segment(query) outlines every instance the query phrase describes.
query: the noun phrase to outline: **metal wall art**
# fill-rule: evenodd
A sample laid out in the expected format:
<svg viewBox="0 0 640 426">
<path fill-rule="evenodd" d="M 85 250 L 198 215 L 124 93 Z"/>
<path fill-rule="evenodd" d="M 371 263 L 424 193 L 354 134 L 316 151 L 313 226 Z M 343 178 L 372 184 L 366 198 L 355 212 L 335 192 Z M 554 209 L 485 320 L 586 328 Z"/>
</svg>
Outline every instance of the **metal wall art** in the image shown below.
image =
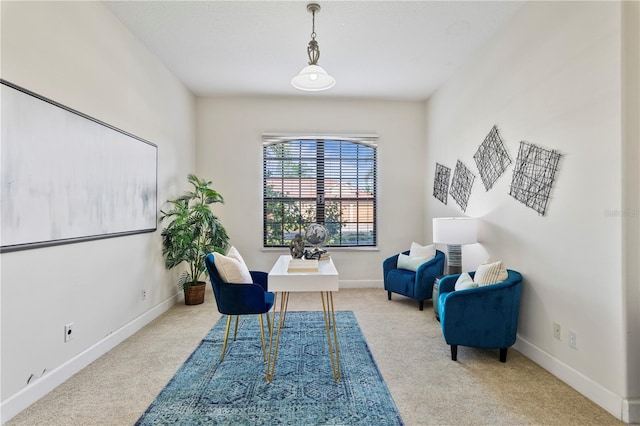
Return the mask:
<svg viewBox="0 0 640 426">
<path fill-rule="evenodd" d="M 433 196 L 442 202 L 446 205 L 448 196 L 449 187 L 449 183 L 451 170 L 450 168 L 436 162 L 435 178 L 434 176 Z"/>
<path fill-rule="evenodd" d="M 451 195 L 461 208 L 463 212 L 465 212 L 475 177 L 471 171 L 459 160 L 457 160 L 453 178 L 451 185 L 450 192 Z"/>
<path fill-rule="evenodd" d="M 500 136 L 497 127 L 493 126 L 491 130 L 477 150 L 473 157 L 479 170 L 480 177 L 484 185 L 486 191 L 492 188 L 497 179 L 505 172 L 507 167 L 511 164 L 511 160 Z"/>
<path fill-rule="evenodd" d="M 548 150 L 523 141 L 520 144 L 518 155 L 514 168 L 513 176 L 509 194 L 517 200 L 538 212 L 539 215 L 544 216 L 560 158 L 560 154 L 554 150 Z"/>
</svg>

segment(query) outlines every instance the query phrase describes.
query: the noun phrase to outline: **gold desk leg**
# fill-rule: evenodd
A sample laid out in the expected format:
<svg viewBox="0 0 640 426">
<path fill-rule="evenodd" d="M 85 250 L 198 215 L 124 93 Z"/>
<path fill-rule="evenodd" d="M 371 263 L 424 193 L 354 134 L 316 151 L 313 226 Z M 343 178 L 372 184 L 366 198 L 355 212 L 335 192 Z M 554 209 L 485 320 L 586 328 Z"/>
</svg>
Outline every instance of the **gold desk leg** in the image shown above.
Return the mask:
<svg viewBox="0 0 640 426">
<path fill-rule="evenodd" d="M 335 318 L 335 313 L 332 292 L 321 292 L 324 319 L 327 336 L 328 349 L 330 354 L 333 373 L 335 381 L 341 381 L 341 371 L 339 353 L 339 348 L 337 336 L 337 332 Z M 331 329 L 333 329 L 333 335 L 332 337 Z M 335 354 L 333 349 L 333 348 L 335 348 Z"/>
<path fill-rule="evenodd" d="M 288 308 L 288 302 L 290 293 L 289 292 L 285 292 L 282 297 L 286 299 L 284 303 L 285 303 L 284 317 L 282 321 L 283 326 L 286 322 L 286 316 L 288 311 L 287 306 Z M 282 314 L 282 311 L 281 312 Z"/>
<path fill-rule="evenodd" d="M 273 316 L 271 323 L 269 326 L 269 342 L 268 349 L 267 362 L 265 376 L 265 380 L 269 383 L 272 353 L 273 343 L 274 328 L 276 319 L 276 315 L 278 296 L 278 292 L 274 293 Z"/>
<path fill-rule="evenodd" d="M 267 382 L 272 382 L 274 375 L 275 367 L 280 336 L 281 331 L 284 326 L 288 303 L 289 292 L 283 292 L 281 297 L 280 308 L 279 323 L 276 336 L 275 347 L 273 344 L 274 327 L 276 310 L 274 309 L 274 316 L 271 322 L 269 352 L 267 362 L 266 374 L 265 377 Z M 277 292 L 274 297 L 274 307 L 278 306 L 277 305 Z"/>
</svg>

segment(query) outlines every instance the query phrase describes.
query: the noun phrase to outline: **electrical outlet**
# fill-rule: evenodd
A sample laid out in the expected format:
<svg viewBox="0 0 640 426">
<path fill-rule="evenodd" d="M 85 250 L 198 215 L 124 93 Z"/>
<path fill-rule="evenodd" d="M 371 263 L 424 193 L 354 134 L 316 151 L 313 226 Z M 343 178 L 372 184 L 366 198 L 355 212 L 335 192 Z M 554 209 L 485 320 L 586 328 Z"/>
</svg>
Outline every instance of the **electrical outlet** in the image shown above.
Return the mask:
<svg viewBox="0 0 640 426">
<path fill-rule="evenodd" d="M 572 348 L 577 350 L 577 335 L 576 331 L 572 330 L 569 330 L 569 346 Z"/>
<path fill-rule="evenodd" d="M 66 343 L 72 340 L 73 338 L 73 323 L 70 323 L 64 326 L 64 342 Z"/>
<path fill-rule="evenodd" d="M 141 292 L 141 300 L 146 300 L 147 294 L 146 289 L 142 289 Z"/>
<path fill-rule="evenodd" d="M 561 328 L 560 324 L 554 322 L 553 325 L 553 335 L 555 339 L 560 340 L 561 340 Z"/>
</svg>

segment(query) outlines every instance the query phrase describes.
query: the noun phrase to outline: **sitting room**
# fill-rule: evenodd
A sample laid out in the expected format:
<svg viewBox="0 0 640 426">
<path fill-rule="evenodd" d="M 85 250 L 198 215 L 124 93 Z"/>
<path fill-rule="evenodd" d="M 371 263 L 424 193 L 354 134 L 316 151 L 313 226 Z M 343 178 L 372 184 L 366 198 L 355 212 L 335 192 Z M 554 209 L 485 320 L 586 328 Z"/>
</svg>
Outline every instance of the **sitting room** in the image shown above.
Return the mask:
<svg viewBox="0 0 640 426">
<path fill-rule="evenodd" d="M 211 424 L 309 424 L 572 424 L 640 424 L 640 34 L 640 1 L 530 1 L 333 1 L 316 4 L 300 1 L 89 1 L 0 1 L 2 51 L 1 310 L 1 422 L 8 425 Z M 190 189 L 188 175 L 208 181 L 220 197 L 204 196 L 226 235 L 216 247 L 197 251 L 201 262 L 193 274 L 184 261 L 168 266 L 165 235 L 167 209 Z M 268 314 L 223 310 L 203 260 L 210 251 L 229 258 L 231 247 L 248 270 L 268 273 L 273 287 L 260 288 L 254 274 L 240 280 L 258 287 Z M 305 249 L 316 250 L 315 273 L 330 264 L 331 287 L 309 291 L 285 287 L 274 269 L 281 258 L 297 254 L 293 240 L 299 232 Z M 226 395 L 240 417 L 231 417 L 213 398 L 218 372 L 233 371 L 230 381 L 263 397 L 260 404 Z M 438 234 L 438 219 L 474 219 L 473 235 Z M 186 273 L 205 281 L 203 304 L 185 304 Z M 172 405 L 172 388 L 199 384 L 205 389 L 181 406 Z M 322 223 L 328 235 L 315 242 L 307 231 L 313 223 Z M 265 398 L 287 382 L 286 405 Z M 207 360 L 210 375 L 187 376 Z M 505 289 L 492 299 L 462 297 Z M 293 347 L 305 348 L 297 362 L 289 359 Z M 317 326 L 320 344 L 304 334 Z M 126 200 L 131 194 L 144 202 L 139 209 Z M 51 110 L 63 112 L 68 121 L 51 118 Z M 119 160 L 104 159 L 123 145 Z M 113 230 L 110 219 L 132 227 Z M 259 377 L 240 380 L 255 367 Z M 238 282 L 221 274 L 221 285 Z"/>
</svg>

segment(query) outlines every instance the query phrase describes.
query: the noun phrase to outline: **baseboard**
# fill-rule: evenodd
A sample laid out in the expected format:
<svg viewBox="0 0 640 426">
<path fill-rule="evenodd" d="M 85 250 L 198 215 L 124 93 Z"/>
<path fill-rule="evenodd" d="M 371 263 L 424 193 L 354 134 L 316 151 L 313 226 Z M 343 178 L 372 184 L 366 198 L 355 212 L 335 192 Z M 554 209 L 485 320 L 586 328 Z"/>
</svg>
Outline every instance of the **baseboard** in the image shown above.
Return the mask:
<svg viewBox="0 0 640 426">
<path fill-rule="evenodd" d="M 384 288 L 383 281 L 381 280 L 339 280 L 339 288 Z"/>
<path fill-rule="evenodd" d="M 640 399 L 625 399 L 623 402 L 622 416 L 622 420 L 627 423 L 640 424 Z"/>
<path fill-rule="evenodd" d="M 558 359 L 534 345 L 530 342 L 518 336 L 516 343 L 513 347 L 517 350 L 598 405 L 619 419 L 628 422 L 625 418 L 624 411 L 624 406 L 628 404 L 627 417 L 636 417 L 634 422 L 638 421 L 637 415 L 640 410 L 640 401 L 626 401 L 621 397 L 615 394 Z"/>
<path fill-rule="evenodd" d="M 181 298 L 181 293 L 178 293 L 141 315 L 76 356 L 50 372 L 1 403 L 0 408 L 0 419 L 3 424 L 31 405 L 78 372 L 128 338 L 173 306 Z"/>
</svg>

